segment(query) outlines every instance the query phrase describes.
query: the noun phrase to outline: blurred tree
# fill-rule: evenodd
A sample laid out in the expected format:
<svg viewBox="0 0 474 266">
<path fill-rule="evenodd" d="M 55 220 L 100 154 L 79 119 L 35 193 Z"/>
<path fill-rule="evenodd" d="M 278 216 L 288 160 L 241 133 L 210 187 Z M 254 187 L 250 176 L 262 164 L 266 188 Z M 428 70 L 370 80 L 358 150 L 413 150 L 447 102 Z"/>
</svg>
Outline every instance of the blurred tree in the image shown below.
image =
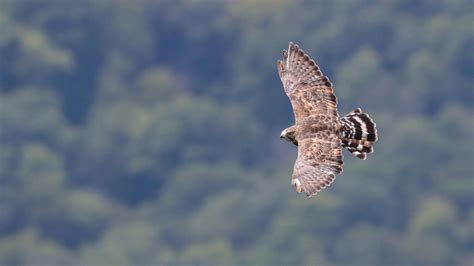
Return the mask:
<svg viewBox="0 0 474 266">
<path fill-rule="evenodd" d="M 4 239 L 0 243 L 0 263 L 3 265 L 10 265 L 14 266 L 19 265 L 60 265 L 69 264 L 73 261 L 74 257 L 69 251 L 59 245 L 52 242 L 41 239 L 36 231 L 32 229 L 26 229 L 17 234 Z"/>
</svg>

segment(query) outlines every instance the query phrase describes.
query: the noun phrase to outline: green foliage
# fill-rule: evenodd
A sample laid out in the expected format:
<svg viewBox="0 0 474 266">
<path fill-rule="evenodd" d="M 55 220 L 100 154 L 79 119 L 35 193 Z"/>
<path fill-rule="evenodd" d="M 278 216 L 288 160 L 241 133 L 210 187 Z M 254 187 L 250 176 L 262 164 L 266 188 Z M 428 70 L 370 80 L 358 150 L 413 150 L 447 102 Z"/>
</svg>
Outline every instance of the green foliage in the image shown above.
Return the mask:
<svg viewBox="0 0 474 266">
<path fill-rule="evenodd" d="M 470 265 L 474 264 L 473 117 L 474 48 L 472 27 L 473 15 L 470 1 L 403 1 L 375 3 L 367 0 L 343 1 L 106 1 L 0 0 L 0 265 L 427 265 Z M 334 84 L 341 115 L 360 106 L 376 120 L 380 138 L 367 162 L 346 154 L 344 173 L 335 184 L 311 200 L 295 193 L 289 182 L 296 148 L 277 139 L 281 130 L 293 123 L 290 104 L 280 85 L 275 64 L 291 39 L 312 55 Z"/>
<path fill-rule="evenodd" d="M 73 256 L 69 251 L 57 244 L 49 241 L 46 241 L 40 237 L 36 231 L 30 228 L 26 228 L 21 232 L 19 232 L 13 236 L 9 236 L 2 239 L 0 243 L 0 263 L 3 265 L 51 265 L 61 265 L 70 263 Z"/>
</svg>

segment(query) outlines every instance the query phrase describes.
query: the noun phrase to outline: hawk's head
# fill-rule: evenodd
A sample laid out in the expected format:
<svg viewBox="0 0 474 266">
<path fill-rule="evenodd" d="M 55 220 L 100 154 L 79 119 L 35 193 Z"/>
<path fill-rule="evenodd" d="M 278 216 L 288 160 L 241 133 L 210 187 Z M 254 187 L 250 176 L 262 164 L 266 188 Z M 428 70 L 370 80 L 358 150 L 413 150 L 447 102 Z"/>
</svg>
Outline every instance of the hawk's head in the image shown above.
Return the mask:
<svg viewBox="0 0 474 266">
<path fill-rule="evenodd" d="M 284 139 L 287 141 L 292 143 L 297 146 L 298 144 L 297 139 L 296 141 L 295 135 L 296 131 L 295 130 L 295 126 L 294 126 L 287 128 L 282 131 L 280 135 L 280 138 Z"/>
</svg>

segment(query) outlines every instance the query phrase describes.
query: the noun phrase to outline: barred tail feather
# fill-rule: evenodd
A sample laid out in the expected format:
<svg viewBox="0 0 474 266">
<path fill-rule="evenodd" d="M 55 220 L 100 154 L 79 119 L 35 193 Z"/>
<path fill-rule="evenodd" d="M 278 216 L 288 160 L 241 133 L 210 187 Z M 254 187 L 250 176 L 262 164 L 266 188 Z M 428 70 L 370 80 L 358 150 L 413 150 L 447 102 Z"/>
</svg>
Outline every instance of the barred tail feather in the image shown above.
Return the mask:
<svg viewBox="0 0 474 266">
<path fill-rule="evenodd" d="M 364 160 L 366 159 L 368 153 L 373 153 L 373 145 L 377 140 L 377 131 L 375 122 L 371 119 L 367 113 L 363 113 L 361 109 L 358 108 L 353 111 L 342 118 L 341 117 L 342 128 L 341 132 L 342 146 L 348 149 L 348 151 L 355 155 L 357 157 Z"/>
</svg>

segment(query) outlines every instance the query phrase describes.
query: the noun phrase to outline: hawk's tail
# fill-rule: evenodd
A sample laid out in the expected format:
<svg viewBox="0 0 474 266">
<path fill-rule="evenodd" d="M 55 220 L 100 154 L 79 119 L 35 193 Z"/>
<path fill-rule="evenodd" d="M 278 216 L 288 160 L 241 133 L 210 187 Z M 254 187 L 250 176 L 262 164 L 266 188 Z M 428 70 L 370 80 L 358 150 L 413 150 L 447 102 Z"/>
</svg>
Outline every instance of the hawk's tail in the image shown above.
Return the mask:
<svg viewBox="0 0 474 266">
<path fill-rule="evenodd" d="M 365 160 L 368 153 L 373 153 L 373 145 L 377 140 L 377 131 L 375 122 L 371 119 L 367 113 L 363 113 L 361 109 L 358 108 L 341 118 L 342 128 L 341 132 L 342 146 L 348 149 L 349 153 L 350 152 L 359 158 Z"/>
</svg>

